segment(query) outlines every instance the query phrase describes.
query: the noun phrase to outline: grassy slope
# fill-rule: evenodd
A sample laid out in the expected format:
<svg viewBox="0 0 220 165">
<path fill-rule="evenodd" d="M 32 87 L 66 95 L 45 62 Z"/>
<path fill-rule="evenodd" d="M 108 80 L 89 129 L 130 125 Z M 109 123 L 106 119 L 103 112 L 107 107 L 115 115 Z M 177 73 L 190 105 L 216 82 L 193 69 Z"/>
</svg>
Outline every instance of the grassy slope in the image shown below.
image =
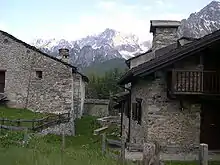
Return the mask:
<svg viewBox="0 0 220 165">
<path fill-rule="evenodd" d="M 22 109 L 8 108 L 1 106 L 0 107 L 0 118 L 16 119 L 29 119 L 40 118 L 46 115 L 39 113 L 35 113 L 31 111 Z"/>
<path fill-rule="evenodd" d="M 60 147 L 61 148 L 62 141 L 60 136 L 50 135 L 43 137 L 36 137 L 32 139 L 27 147 L 22 147 L 13 141 L 22 141 L 23 137 L 24 136 L 22 132 L 10 132 L 0 131 L 0 164 L 9 165 L 68 165 L 72 164 L 77 165 L 113 165 L 117 164 L 114 160 L 101 156 L 101 137 L 93 135 L 93 130 L 99 127 L 94 117 L 84 117 L 76 122 L 76 137 L 65 137 L 65 148 L 64 153 L 62 158 Z M 1 116 L 14 119 L 19 117 L 22 118 L 31 118 L 40 117 L 42 114 L 36 114 L 32 112 L 27 110 L 15 109 L 11 109 L 0 107 Z M 166 162 L 166 165 L 196 165 L 198 162 Z M 211 165 L 219 165 L 219 162 L 208 163 Z M 2 137 L 7 134 L 9 135 L 6 137 Z"/>
<path fill-rule="evenodd" d="M 19 165 L 68 165 L 72 164 L 81 165 L 108 165 L 117 164 L 113 159 L 106 158 L 101 155 L 101 150 L 100 137 L 92 135 L 93 130 L 99 126 L 95 121 L 93 117 L 85 117 L 82 119 L 77 121 L 76 129 L 77 137 L 66 137 L 65 142 L 66 140 L 66 145 L 64 154 L 61 160 L 61 151 L 60 151 L 62 140 L 61 142 L 61 137 L 52 135 L 50 135 L 43 137 L 34 138 L 30 143 L 27 148 L 24 148 L 10 144 L 5 146 L 0 145 L 0 160 L 1 164 L 8 165 L 14 164 Z M 1 139 L 1 144 L 8 143 L 7 139 Z M 17 136 L 18 139 L 23 136 Z"/>
<path fill-rule="evenodd" d="M 181 162 L 175 161 L 173 162 L 169 161 L 171 162 L 166 162 L 166 165 L 198 165 L 198 162 Z M 212 161 L 214 162 L 210 162 L 207 164 L 212 165 L 219 165 L 220 163 L 220 162 L 216 162 Z"/>
</svg>

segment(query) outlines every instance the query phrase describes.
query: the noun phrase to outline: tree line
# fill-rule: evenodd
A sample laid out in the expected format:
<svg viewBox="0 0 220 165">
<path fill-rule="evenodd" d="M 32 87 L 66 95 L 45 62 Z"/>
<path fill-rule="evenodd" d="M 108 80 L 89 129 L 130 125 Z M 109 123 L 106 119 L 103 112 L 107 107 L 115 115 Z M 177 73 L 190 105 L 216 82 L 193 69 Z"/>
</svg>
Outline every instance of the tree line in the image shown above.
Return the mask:
<svg viewBox="0 0 220 165">
<path fill-rule="evenodd" d="M 121 70 L 117 68 L 115 68 L 113 69 L 108 71 L 103 75 L 98 75 L 94 73 L 93 73 L 88 76 L 90 81 L 87 86 L 86 90 L 86 94 L 87 98 L 104 99 L 108 99 L 113 95 L 120 92 L 124 91 L 124 89 L 119 87 L 117 84 L 118 81 L 125 72 L 125 70 Z"/>
</svg>

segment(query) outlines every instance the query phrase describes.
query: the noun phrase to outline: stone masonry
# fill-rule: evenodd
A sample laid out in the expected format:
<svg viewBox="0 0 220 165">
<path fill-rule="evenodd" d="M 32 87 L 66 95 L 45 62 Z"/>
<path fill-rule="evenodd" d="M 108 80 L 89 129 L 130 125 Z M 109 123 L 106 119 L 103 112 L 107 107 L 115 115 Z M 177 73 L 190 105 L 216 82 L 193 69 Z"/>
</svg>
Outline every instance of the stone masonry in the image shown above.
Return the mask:
<svg viewBox="0 0 220 165">
<path fill-rule="evenodd" d="M 176 99 L 171 99 L 167 97 L 167 80 L 166 78 L 167 74 L 166 70 L 162 70 L 164 71 L 159 71 L 151 75 L 144 78 L 141 78 L 132 83 L 131 90 L 131 103 L 136 102 L 136 98 L 140 98 L 143 99 L 142 106 L 142 115 L 141 124 L 139 124 L 135 121 L 131 119 L 130 136 L 130 142 L 132 143 L 143 144 L 144 138 L 152 142 L 157 141 L 162 147 L 162 152 L 167 153 L 176 152 L 174 153 L 183 152 L 190 152 L 195 150 L 199 146 L 200 140 L 200 118 L 201 104 L 196 102 L 191 101 L 186 99 L 183 101 Z M 177 42 L 177 29 L 180 23 L 177 21 L 151 21 L 151 31 L 153 34 L 153 42 L 152 51 L 154 52 L 159 49 L 167 46 L 176 42 Z M 184 61 L 180 62 L 172 67 L 182 69 L 180 68 L 199 69 L 198 63 L 199 61 L 198 59 L 193 57 Z M 125 134 L 128 135 L 128 128 L 129 122 L 128 118 L 124 115 L 123 122 L 125 129 Z M 134 65 L 144 63 L 136 61 Z M 139 59 L 149 59 L 143 57 Z"/>
<path fill-rule="evenodd" d="M 106 99 L 86 99 L 85 102 L 85 107 L 84 114 L 87 115 L 95 116 L 100 117 L 105 117 L 109 115 L 109 107 L 110 101 Z"/>
<path fill-rule="evenodd" d="M 172 145 L 175 149 L 175 150 L 180 152 L 183 151 L 185 152 L 194 149 L 199 146 L 200 128 L 200 104 L 195 103 L 187 101 L 183 102 L 185 108 L 181 111 L 180 101 L 176 100 L 171 100 L 167 98 L 166 83 L 165 78 L 161 77 L 151 81 L 143 80 L 138 82 L 132 87 L 131 96 L 132 102 L 134 102 L 136 98 L 142 98 L 143 100 L 142 107 L 143 111 L 142 120 L 142 125 L 140 125 L 135 121 L 131 120 L 131 143 L 137 143 L 142 144 L 144 135 L 147 135 L 147 139 L 150 141 L 157 141 L 163 147 L 164 153 Z M 143 127 L 147 127 L 147 132 L 143 132 Z M 146 125 L 144 125 L 144 121 L 148 121 Z"/>
<path fill-rule="evenodd" d="M 5 93 L 8 97 L 9 101 L 8 105 L 12 107 L 21 108 L 27 108 L 31 110 L 36 111 L 50 113 L 77 112 L 82 111 L 84 98 L 80 98 L 85 96 L 85 82 L 83 78 L 85 77 L 76 70 L 76 68 L 66 64 L 68 61 L 68 59 L 62 59 L 65 63 L 59 61 L 46 55 L 35 48 L 23 42 L 4 32 L 0 32 L 0 58 L 1 56 L 0 65 L 0 70 L 5 70 Z"/>
<path fill-rule="evenodd" d="M 177 32 L 179 25 L 180 27 L 180 22 L 178 21 L 160 20 L 152 20 L 151 23 L 150 32 L 154 33 L 153 34 L 153 37 L 152 50 L 156 50 L 167 46 L 172 44 L 176 42 L 178 38 Z"/>
<path fill-rule="evenodd" d="M 149 51 L 138 56 L 130 60 L 130 69 L 136 67 L 141 64 L 145 62 L 149 61 L 154 58 L 155 58 L 155 51 L 159 49 L 163 48 L 169 45 L 176 43 L 177 39 L 178 39 L 177 30 L 180 23 L 179 21 L 169 21 L 163 20 L 165 21 L 152 20 L 151 23 L 150 32 L 154 33 L 153 34 L 153 41 L 151 51 Z"/>
</svg>

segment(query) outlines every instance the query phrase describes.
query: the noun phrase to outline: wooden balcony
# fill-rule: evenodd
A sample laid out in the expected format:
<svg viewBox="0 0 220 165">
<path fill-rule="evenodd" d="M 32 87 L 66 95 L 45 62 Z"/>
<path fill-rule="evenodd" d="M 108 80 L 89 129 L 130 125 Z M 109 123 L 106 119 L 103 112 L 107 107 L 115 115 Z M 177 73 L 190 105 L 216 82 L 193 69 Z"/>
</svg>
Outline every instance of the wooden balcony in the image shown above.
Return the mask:
<svg viewBox="0 0 220 165">
<path fill-rule="evenodd" d="M 199 95 L 220 95 L 220 72 L 214 71 L 208 71 L 188 70 L 173 70 L 172 73 L 172 83 L 171 90 L 173 94 L 177 94 L 194 95 L 192 94 Z"/>
</svg>

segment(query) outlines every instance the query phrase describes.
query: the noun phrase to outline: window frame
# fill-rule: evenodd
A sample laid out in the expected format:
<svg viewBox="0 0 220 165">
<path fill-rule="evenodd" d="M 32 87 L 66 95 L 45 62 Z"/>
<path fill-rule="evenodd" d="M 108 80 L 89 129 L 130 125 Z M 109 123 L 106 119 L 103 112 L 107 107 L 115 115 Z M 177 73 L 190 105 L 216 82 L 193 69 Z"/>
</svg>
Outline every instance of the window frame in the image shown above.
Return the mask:
<svg viewBox="0 0 220 165">
<path fill-rule="evenodd" d="M 36 78 L 39 79 L 43 79 L 43 71 L 39 70 L 36 70 L 35 73 Z"/>
</svg>

